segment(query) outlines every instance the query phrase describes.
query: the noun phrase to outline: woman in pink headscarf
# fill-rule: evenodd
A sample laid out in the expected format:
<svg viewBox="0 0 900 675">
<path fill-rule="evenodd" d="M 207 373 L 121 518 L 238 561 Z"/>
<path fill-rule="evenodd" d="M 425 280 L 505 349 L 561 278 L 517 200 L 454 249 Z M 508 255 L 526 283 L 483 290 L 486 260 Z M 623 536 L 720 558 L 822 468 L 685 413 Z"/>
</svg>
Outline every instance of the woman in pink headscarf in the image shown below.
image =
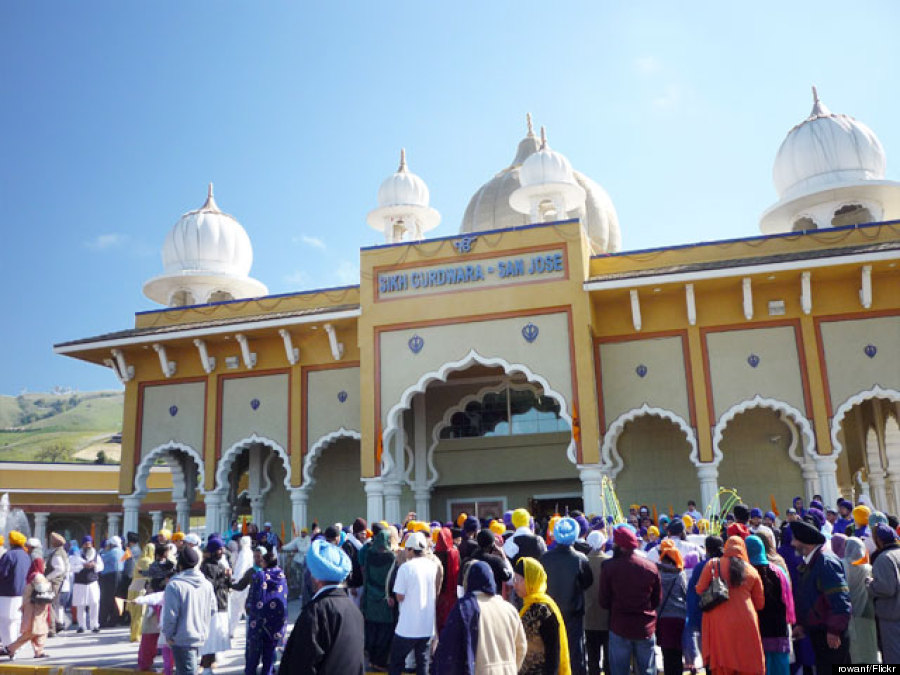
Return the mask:
<svg viewBox="0 0 900 675">
<path fill-rule="evenodd" d="M 43 557 L 38 557 L 33 560 L 26 577 L 26 584 L 23 594 L 21 635 L 16 640 L 0 650 L 0 655 L 7 655 L 11 660 L 15 653 L 21 646 L 30 641 L 34 651 L 35 658 L 43 658 L 47 656 L 43 651 L 45 642 L 49 632 L 50 618 L 50 609 L 53 598 L 52 584 L 44 576 L 45 565 Z"/>
</svg>

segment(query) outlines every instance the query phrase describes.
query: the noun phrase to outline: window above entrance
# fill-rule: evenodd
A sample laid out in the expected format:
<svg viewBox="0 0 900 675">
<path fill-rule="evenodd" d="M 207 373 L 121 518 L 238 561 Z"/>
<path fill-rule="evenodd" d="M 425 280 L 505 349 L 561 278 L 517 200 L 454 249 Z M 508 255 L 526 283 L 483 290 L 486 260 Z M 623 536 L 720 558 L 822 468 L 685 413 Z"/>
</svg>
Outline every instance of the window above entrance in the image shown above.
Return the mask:
<svg viewBox="0 0 900 675">
<path fill-rule="evenodd" d="M 464 410 L 453 414 L 448 425 L 440 431 L 440 439 L 447 439 L 551 433 L 570 430 L 567 422 L 559 417 L 560 409 L 558 402 L 531 389 L 507 388 L 497 392 L 488 392 L 482 399 L 468 403 Z"/>
</svg>

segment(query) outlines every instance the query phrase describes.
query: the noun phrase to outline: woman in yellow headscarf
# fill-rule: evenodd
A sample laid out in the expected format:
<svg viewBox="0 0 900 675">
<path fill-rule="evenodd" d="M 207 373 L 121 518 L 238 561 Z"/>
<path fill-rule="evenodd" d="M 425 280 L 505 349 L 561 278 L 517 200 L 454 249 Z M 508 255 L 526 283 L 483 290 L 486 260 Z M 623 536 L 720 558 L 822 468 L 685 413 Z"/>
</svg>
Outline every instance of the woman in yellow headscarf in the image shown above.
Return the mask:
<svg viewBox="0 0 900 675">
<path fill-rule="evenodd" d="M 527 638 L 527 651 L 525 659 L 519 671 L 519 675 L 542 675 L 551 670 L 559 675 L 571 675 L 568 644 L 565 626 L 559 609 L 554 601 L 547 593 L 547 575 L 541 564 L 535 559 L 528 557 L 521 557 L 515 566 L 514 585 L 516 592 L 524 601 L 520 614 Z"/>
<path fill-rule="evenodd" d="M 128 588 L 127 599 L 131 601 L 145 594 L 145 587 L 148 580 L 147 571 L 154 560 L 155 552 L 155 545 L 149 542 L 143 549 L 141 557 L 136 561 L 133 578 Z M 130 642 L 140 642 L 143 614 L 143 607 L 135 604 L 129 604 L 130 626 Z"/>
</svg>

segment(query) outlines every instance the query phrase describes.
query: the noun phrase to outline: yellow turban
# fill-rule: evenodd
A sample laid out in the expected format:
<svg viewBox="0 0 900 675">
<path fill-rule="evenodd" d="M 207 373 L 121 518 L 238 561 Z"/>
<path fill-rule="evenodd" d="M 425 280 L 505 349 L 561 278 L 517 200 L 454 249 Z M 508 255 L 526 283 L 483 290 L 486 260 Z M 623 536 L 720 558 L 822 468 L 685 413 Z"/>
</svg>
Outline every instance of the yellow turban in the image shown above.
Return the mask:
<svg viewBox="0 0 900 675">
<path fill-rule="evenodd" d="M 658 538 L 660 533 L 658 527 L 654 525 L 651 525 L 648 529 L 648 534 L 652 535 Z"/>
<path fill-rule="evenodd" d="M 702 534 L 707 534 L 709 526 L 709 521 L 706 519 L 700 519 L 697 524 L 699 532 Z"/>
<path fill-rule="evenodd" d="M 461 528 L 467 519 L 468 518 L 467 514 L 463 513 L 460 513 L 460 514 L 456 520 L 456 522 L 457 526 Z"/>
<path fill-rule="evenodd" d="M 5 544 L 5 540 L 2 534 L 0 534 L 0 546 L 2 546 Z"/>
<path fill-rule="evenodd" d="M 172 532 L 167 529 L 161 529 L 158 535 L 159 538 L 168 541 L 172 539 Z"/>
<path fill-rule="evenodd" d="M 426 533 L 430 535 L 430 526 L 423 521 L 410 521 L 407 526 L 407 530 L 414 532 L 421 532 Z"/>
<path fill-rule="evenodd" d="M 520 508 L 513 511 L 511 518 L 513 526 L 516 528 L 525 527 L 529 526 L 531 517 L 529 512 L 525 508 Z"/>
<path fill-rule="evenodd" d="M 682 516 L 682 520 L 685 528 L 685 530 L 689 531 L 693 529 L 694 522 L 692 517 L 686 514 Z"/>
<path fill-rule="evenodd" d="M 13 530 L 8 533 L 9 541 L 12 546 L 24 547 L 27 541 L 27 537 L 19 531 Z"/>
<path fill-rule="evenodd" d="M 171 538 L 172 541 L 175 542 L 179 541 L 183 541 L 185 537 L 184 533 L 179 531 L 174 533 Z"/>
<path fill-rule="evenodd" d="M 492 520 L 490 524 L 489 529 L 495 534 L 499 535 L 503 535 L 505 531 L 505 527 L 502 521 L 496 520 Z"/>
<path fill-rule="evenodd" d="M 857 505 L 852 511 L 852 516 L 857 527 L 867 526 L 871 510 L 866 505 Z"/>
</svg>

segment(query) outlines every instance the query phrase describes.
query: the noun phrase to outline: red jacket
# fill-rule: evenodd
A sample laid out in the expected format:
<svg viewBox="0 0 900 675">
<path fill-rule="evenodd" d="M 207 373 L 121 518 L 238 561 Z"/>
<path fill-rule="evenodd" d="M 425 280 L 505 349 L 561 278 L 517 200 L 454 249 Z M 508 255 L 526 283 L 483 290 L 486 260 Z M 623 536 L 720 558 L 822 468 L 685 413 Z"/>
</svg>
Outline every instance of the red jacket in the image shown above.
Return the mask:
<svg viewBox="0 0 900 675">
<path fill-rule="evenodd" d="M 649 638 L 655 632 L 656 622 L 656 609 L 661 601 L 661 581 L 657 566 L 641 556 L 620 549 L 615 551 L 613 557 L 605 561 L 601 567 L 599 598 L 600 606 L 610 611 L 609 629 L 617 635 L 629 640 L 640 640 Z"/>
</svg>

